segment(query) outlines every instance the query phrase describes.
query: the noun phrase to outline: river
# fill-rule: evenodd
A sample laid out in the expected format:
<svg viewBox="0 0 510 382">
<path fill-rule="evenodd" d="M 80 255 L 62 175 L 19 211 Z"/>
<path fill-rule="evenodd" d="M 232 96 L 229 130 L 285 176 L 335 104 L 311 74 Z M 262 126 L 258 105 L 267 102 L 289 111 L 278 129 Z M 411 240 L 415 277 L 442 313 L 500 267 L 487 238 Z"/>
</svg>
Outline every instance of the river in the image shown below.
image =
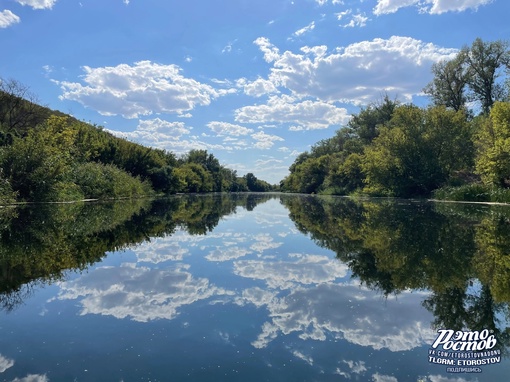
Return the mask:
<svg viewBox="0 0 510 382">
<path fill-rule="evenodd" d="M 430 382 L 501 381 L 508 379 L 510 332 L 510 207 L 381 199 L 363 199 L 277 194 L 219 194 L 186 196 L 178 195 L 162 199 L 56 205 L 39 205 L 0 209 L 0 380 L 12 382 L 85 381 L 363 381 L 388 382 L 426 381 Z"/>
</svg>

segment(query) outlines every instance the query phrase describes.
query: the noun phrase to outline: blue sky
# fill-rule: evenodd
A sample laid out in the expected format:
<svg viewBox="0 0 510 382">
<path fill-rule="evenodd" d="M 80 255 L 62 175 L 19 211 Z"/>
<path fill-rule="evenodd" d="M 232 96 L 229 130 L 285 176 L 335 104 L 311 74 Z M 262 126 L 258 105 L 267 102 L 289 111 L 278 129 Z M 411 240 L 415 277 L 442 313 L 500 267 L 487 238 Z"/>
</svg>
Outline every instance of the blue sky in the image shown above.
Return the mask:
<svg viewBox="0 0 510 382">
<path fill-rule="evenodd" d="M 510 2 L 506 0 L 196 0 L 180 1 L 154 0 L 0 0 L 0 42 L 3 54 L 0 60 L 0 78 L 17 80 L 29 87 L 43 105 L 72 114 L 79 119 L 99 125 L 127 139 L 182 155 L 192 149 L 205 149 L 241 175 L 251 172 L 261 179 L 276 183 L 288 174 L 288 168 L 298 154 L 320 140 L 333 136 L 361 106 L 381 99 L 384 93 L 403 102 L 427 103 L 420 91 L 431 80 L 430 67 L 435 62 L 450 58 L 461 48 L 479 37 L 488 42 L 510 37 Z"/>
</svg>

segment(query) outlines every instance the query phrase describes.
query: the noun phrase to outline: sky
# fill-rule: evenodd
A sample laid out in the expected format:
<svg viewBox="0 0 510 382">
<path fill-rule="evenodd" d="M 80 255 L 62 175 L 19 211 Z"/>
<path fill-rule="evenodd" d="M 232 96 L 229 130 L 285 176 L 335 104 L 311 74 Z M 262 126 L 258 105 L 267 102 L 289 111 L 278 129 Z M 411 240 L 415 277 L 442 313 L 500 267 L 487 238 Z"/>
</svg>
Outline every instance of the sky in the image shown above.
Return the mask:
<svg viewBox="0 0 510 382">
<path fill-rule="evenodd" d="M 2 47 L 0 78 L 13 79 L 27 86 L 41 104 L 102 127 L 116 135 L 141 144 L 174 152 L 178 157 L 194 149 L 206 150 L 241 176 L 251 172 L 258 178 L 275 184 L 288 175 L 288 168 L 299 154 L 310 149 L 318 141 L 332 137 L 361 108 L 380 100 L 386 95 L 401 102 L 411 102 L 424 107 L 429 101 L 421 91 L 432 78 L 432 63 L 450 59 L 464 46 L 469 46 L 478 37 L 485 41 L 507 40 L 510 35 L 510 1 L 506 0 L 122 0 L 0 0 L 0 43 Z"/>
</svg>

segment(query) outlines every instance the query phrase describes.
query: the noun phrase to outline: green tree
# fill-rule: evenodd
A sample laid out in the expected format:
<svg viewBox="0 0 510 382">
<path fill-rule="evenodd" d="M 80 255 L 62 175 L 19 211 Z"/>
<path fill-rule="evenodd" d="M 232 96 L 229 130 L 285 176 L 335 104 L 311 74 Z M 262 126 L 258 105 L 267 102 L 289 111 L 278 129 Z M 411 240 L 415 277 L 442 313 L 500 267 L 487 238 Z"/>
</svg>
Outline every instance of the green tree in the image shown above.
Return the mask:
<svg viewBox="0 0 510 382">
<path fill-rule="evenodd" d="M 5 175 L 14 189 L 23 200 L 37 201 L 48 200 L 54 200 L 59 197 L 59 191 L 71 169 L 73 154 L 73 148 L 76 131 L 68 126 L 66 117 L 51 116 L 44 124 L 28 131 L 27 136 L 23 138 L 16 138 L 11 146 L 4 148 L 2 162 Z"/>
<path fill-rule="evenodd" d="M 390 121 L 395 110 L 399 104 L 398 102 L 392 100 L 386 95 L 381 102 L 371 104 L 361 110 L 358 114 L 354 115 L 348 124 L 348 128 L 352 130 L 361 140 L 365 144 L 371 143 L 379 134 L 380 128 Z"/>
<path fill-rule="evenodd" d="M 481 176 L 482 180 L 485 184 L 506 187 L 510 187 L 510 103 L 504 102 L 496 102 L 490 112 L 489 118 L 484 118 L 477 132 L 477 146 L 476 169 L 477 173 Z"/>
<path fill-rule="evenodd" d="M 477 38 L 470 47 L 465 47 L 460 53 L 465 60 L 468 70 L 468 83 L 472 93 L 472 99 L 480 102 L 483 114 L 488 114 L 494 102 L 505 100 L 505 90 L 503 84 L 496 80 L 501 76 L 503 69 L 510 67 L 510 53 L 508 49 L 508 42 L 499 40 L 491 42 L 485 42 L 481 39 Z"/>
<path fill-rule="evenodd" d="M 432 65 L 432 72 L 434 76 L 433 80 L 424 88 L 424 92 L 430 96 L 434 105 L 442 105 L 457 111 L 465 108 L 467 100 L 466 91 L 469 80 L 469 74 L 466 61 L 465 52 L 461 52 L 454 59 L 442 61 Z"/>
<path fill-rule="evenodd" d="M 415 106 L 407 105 L 397 108 L 388 126 L 381 129 L 379 137 L 375 139 L 372 145 L 366 147 L 362 168 L 366 176 L 366 191 L 373 194 L 400 196 L 406 197 L 420 195 L 427 195 L 433 190 L 443 185 L 454 172 L 470 165 L 471 141 L 465 112 L 449 110 L 443 107 L 421 109 Z"/>
<path fill-rule="evenodd" d="M 211 175 L 202 165 L 195 163 L 187 163 L 175 169 L 175 175 L 177 176 L 179 183 L 179 192 L 191 192 L 196 193 L 211 192 L 213 189 L 213 179 Z"/>
</svg>

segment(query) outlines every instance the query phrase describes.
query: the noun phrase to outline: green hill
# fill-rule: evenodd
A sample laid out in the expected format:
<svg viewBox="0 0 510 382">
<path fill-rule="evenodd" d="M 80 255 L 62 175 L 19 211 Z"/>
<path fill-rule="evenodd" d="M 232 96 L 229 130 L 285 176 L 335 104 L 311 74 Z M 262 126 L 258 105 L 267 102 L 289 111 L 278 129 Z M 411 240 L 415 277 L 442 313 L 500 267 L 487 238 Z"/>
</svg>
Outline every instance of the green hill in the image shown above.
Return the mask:
<svg viewBox="0 0 510 382">
<path fill-rule="evenodd" d="M 13 80 L 0 80 L 0 203 L 66 201 L 88 199 L 126 198 L 162 194 L 197 192 L 221 192 L 270 191 L 274 187 L 250 174 L 238 178 L 236 171 L 225 167 L 211 154 L 204 150 L 193 150 L 178 159 L 172 152 L 147 147 L 115 136 L 99 127 L 80 121 L 69 115 L 39 105 L 26 87 Z"/>
</svg>

